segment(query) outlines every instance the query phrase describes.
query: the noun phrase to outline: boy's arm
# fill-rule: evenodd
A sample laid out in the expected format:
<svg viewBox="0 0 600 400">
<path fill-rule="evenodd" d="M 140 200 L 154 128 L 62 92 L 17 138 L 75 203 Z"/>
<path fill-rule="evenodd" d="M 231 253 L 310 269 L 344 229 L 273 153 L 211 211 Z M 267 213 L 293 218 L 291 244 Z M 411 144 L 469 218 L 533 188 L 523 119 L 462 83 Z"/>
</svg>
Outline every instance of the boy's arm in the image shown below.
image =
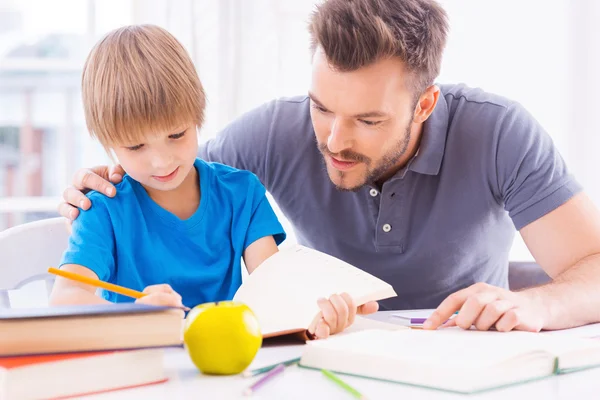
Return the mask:
<svg viewBox="0 0 600 400">
<path fill-rule="evenodd" d="M 50 297 L 50 306 L 65 305 L 92 304 L 109 304 L 110 302 L 96 295 L 97 288 L 91 285 L 78 282 L 61 277 L 57 277 Z M 181 300 L 181 296 L 176 292 L 168 284 L 148 285 L 144 290 L 145 296 L 136 300 L 136 303 L 140 303 L 161 306 L 183 307 Z M 60 269 L 95 279 L 99 278 L 91 269 L 75 264 L 64 264 Z"/>
<path fill-rule="evenodd" d="M 50 305 L 85 304 L 105 304 L 110 302 L 96 295 L 96 288 L 93 286 L 61 277 L 57 277 L 54 284 L 50 297 Z M 74 264 L 65 264 L 61 266 L 61 270 L 78 274 L 94 279 L 98 279 L 98 276 L 90 269 L 80 265 Z"/>
<path fill-rule="evenodd" d="M 266 236 L 255 241 L 246 248 L 243 254 L 243 259 L 249 274 L 250 274 L 263 262 L 278 251 L 278 248 L 273 236 Z"/>
</svg>

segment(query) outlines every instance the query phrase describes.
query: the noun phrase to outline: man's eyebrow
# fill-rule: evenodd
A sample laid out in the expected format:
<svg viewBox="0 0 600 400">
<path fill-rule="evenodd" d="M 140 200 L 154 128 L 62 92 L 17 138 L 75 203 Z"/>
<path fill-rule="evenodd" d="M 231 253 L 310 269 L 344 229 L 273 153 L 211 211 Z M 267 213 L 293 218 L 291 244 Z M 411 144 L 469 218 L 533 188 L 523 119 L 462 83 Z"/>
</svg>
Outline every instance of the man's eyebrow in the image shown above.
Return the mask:
<svg viewBox="0 0 600 400">
<path fill-rule="evenodd" d="M 355 115 L 353 117 L 358 119 L 367 118 L 378 118 L 385 117 L 389 116 L 385 113 L 378 111 L 371 111 L 369 112 L 363 113 Z"/>
<path fill-rule="evenodd" d="M 316 97 L 315 95 L 310 92 L 309 91 L 308 95 L 310 99 L 320 107 L 326 109 L 327 109 Z"/>
<path fill-rule="evenodd" d="M 361 119 L 362 118 L 377 118 L 388 117 L 388 114 L 385 113 L 380 111 L 369 111 L 371 112 L 362 113 L 354 115 L 353 118 Z M 326 110 L 328 108 L 324 106 L 322 102 L 319 101 L 313 93 L 309 92 L 308 95 L 310 99 L 320 107 Z"/>
</svg>

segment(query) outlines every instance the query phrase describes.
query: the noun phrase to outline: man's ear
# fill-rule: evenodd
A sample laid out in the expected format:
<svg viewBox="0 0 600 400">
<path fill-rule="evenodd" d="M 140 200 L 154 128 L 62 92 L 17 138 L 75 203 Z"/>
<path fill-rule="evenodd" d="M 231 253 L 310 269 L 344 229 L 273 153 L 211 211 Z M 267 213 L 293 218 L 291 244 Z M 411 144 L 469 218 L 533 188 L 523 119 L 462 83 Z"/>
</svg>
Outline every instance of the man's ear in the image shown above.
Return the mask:
<svg viewBox="0 0 600 400">
<path fill-rule="evenodd" d="M 422 123 L 426 121 L 429 117 L 433 111 L 437 103 L 439 97 L 440 91 L 439 86 L 431 85 L 421 94 L 416 105 L 413 121 L 415 123 Z"/>
</svg>

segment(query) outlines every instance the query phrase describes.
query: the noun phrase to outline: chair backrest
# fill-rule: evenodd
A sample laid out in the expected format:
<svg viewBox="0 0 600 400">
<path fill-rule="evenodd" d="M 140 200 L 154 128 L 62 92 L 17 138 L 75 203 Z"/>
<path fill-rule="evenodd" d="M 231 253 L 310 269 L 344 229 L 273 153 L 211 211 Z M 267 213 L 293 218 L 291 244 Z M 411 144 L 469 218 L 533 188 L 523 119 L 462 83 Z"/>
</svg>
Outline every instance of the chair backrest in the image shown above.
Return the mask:
<svg viewBox="0 0 600 400">
<path fill-rule="evenodd" d="M 69 234 L 63 218 L 52 218 L 19 225 L 0 232 L 0 290 L 17 289 L 31 282 L 38 280 L 46 280 L 50 289 L 54 277 L 46 272 L 48 267 L 57 265 L 68 243 Z M 0 298 L 0 303 L 4 302 Z"/>
</svg>

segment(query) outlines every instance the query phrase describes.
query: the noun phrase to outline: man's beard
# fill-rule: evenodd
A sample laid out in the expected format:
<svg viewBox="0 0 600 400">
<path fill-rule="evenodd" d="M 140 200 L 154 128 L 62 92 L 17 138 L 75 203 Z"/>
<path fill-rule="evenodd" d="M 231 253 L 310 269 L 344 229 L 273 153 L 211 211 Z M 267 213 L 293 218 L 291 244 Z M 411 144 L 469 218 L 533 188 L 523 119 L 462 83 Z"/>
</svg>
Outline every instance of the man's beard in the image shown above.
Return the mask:
<svg viewBox="0 0 600 400">
<path fill-rule="evenodd" d="M 333 153 L 329 151 L 326 143 L 322 144 L 318 144 L 319 149 L 324 157 L 325 162 L 325 155 L 333 156 L 348 161 L 353 161 L 366 164 L 367 172 L 365 179 L 360 183 L 351 187 L 347 187 L 335 185 L 337 190 L 342 191 L 358 192 L 365 184 L 373 184 L 378 181 L 390 171 L 407 152 L 411 137 L 410 122 L 405 129 L 405 134 L 397 144 L 376 163 L 375 167 L 371 169 L 373 162 L 369 157 L 349 150 L 345 150 L 339 153 Z M 345 174 L 344 171 L 335 171 L 343 181 Z"/>
</svg>

